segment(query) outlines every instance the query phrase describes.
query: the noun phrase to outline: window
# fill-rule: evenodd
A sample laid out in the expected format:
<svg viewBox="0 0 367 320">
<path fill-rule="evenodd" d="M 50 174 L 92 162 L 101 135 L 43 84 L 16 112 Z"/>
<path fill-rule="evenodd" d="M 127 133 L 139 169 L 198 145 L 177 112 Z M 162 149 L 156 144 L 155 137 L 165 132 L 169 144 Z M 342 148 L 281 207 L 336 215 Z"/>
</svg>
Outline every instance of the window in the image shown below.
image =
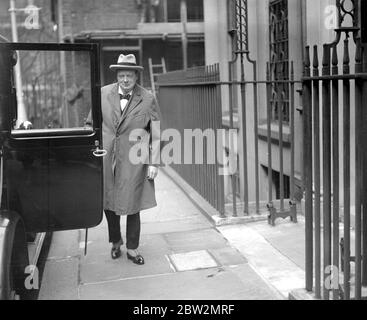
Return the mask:
<svg viewBox="0 0 367 320">
<path fill-rule="evenodd" d="M 181 4 L 181 0 L 167 0 L 167 16 L 168 22 L 179 22 L 181 21 L 180 8 Z"/>
<path fill-rule="evenodd" d="M 184 0 L 186 1 L 187 13 L 187 21 L 190 22 L 202 22 L 204 19 L 203 4 L 203 0 Z M 167 2 L 167 14 L 168 22 L 180 22 L 181 20 L 181 0 L 166 0 Z"/>
<path fill-rule="evenodd" d="M 270 37 L 269 41 L 270 49 L 270 71 L 272 80 L 289 80 L 289 42 L 288 19 L 288 0 L 271 0 L 269 6 L 269 33 Z M 272 111 L 272 120 L 279 120 L 279 112 L 280 110 L 284 122 L 289 122 L 289 88 L 288 83 L 277 83 L 273 85 L 271 101 Z"/>
<path fill-rule="evenodd" d="M 201 66 L 205 65 L 205 46 L 203 41 L 198 41 L 192 42 L 194 41 L 189 41 L 188 44 L 188 50 L 187 48 L 188 54 L 188 66 L 189 68 L 194 67 Z"/>
<path fill-rule="evenodd" d="M 19 83 L 15 88 L 21 87 L 21 94 L 17 93 L 17 118 L 14 124 L 15 133 L 22 128 L 21 124 L 25 119 L 31 123 L 30 128 L 27 133 L 37 132 L 44 130 L 62 131 L 64 129 L 87 129 L 86 120 L 91 112 L 92 100 L 91 77 L 91 63 L 90 52 L 84 51 L 18 50 L 18 57 L 19 71 L 13 71 L 19 75 L 14 77 Z"/>
<path fill-rule="evenodd" d="M 188 22 L 199 22 L 204 20 L 203 5 L 203 0 L 186 0 L 187 6 L 187 16 Z"/>
</svg>

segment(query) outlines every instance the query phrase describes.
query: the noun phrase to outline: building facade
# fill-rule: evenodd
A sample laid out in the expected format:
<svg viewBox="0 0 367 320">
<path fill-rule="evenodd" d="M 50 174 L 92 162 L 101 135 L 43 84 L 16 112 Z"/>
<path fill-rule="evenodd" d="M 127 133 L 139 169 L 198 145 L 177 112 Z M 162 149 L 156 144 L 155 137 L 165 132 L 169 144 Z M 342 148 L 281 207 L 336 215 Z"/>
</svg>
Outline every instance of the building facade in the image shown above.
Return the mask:
<svg viewBox="0 0 367 320">
<path fill-rule="evenodd" d="M 17 11 L 19 41 L 30 42 L 66 42 L 75 43 L 92 42 L 99 43 L 101 48 L 101 75 L 102 85 L 114 81 L 114 76 L 108 70 L 109 65 L 116 62 L 120 53 L 135 53 L 139 64 L 145 67 L 142 83 L 149 88 L 151 83 L 148 60 L 152 59 L 153 64 L 161 64 L 162 58 L 164 59 L 167 71 L 175 70 L 205 64 L 204 37 L 204 5 L 202 0 L 168 0 L 111 0 L 107 2 L 84 0 L 75 1 L 69 0 L 14 0 L 16 8 L 26 8 L 29 3 L 41 8 L 39 12 L 40 25 L 39 29 L 27 30 L 22 23 L 26 17 L 23 11 Z M 10 39 L 12 38 L 8 0 L 0 0 L 1 14 L 0 32 Z"/>
<path fill-rule="evenodd" d="M 298 201 L 302 196 L 303 146 L 303 119 L 301 90 L 306 46 L 319 46 L 319 60 L 322 61 L 322 44 L 331 43 L 335 40 L 338 20 L 336 1 L 330 0 L 251 0 L 245 1 L 219 0 L 205 14 L 210 16 L 209 20 L 217 23 L 206 24 L 205 35 L 206 60 L 207 64 L 219 62 L 223 81 L 229 81 L 229 61 L 236 60 L 233 81 L 241 79 L 241 62 L 239 53 L 236 58 L 236 40 L 232 32 L 235 28 L 236 10 L 234 3 L 247 4 L 247 25 L 246 36 L 250 60 L 256 61 L 256 75 L 257 81 L 265 81 L 267 77 L 267 63 L 270 66 L 270 79 L 285 81 L 289 80 L 292 67 L 295 83 L 295 109 L 294 118 L 295 158 L 294 162 L 297 193 Z M 255 180 L 256 165 L 255 156 L 255 141 L 258 140 L 258 161 L 260 168 L 260 200 L 266 200 L 268 196 L 268 174 L 267 117 L 267 103 L 266 86 L 259 84 L 257 98 L 258 108 L 257 121 L 253 112 L 254 96 L 251 84 L 247 84 L 246 94 L 246 116 L 248 123 L 246 130 L 249 184 Z M 283 136 L 284 147 L 283 158 L 283 193 L 287 199 L 290 195 L 290 170 L 291 166 L 290 141 L 291 128 L 290 121 L 289 88 L 279 86 L 273 90 L 285 93 L 285 102 L 282 110 Z M 274 101 L 269 101 L 272 105 L 271 117 L 272 123 L 272 144 L 273 198 L 279 198 L 280 190 L 280 184 L 279 125 L 277 105 Z M 239 84 L 235 89 L 233 105 L 234 111 L 234 125 L 239 131 L 238 137 L 239 141 L 238 148 L 239 158 L 243 159 L 243 135 L 241 122 L 243 107 L 241 101 Z M 243 62 L 245 81 L 254 81 L 254 76 L 253 64 L 245 57 Z M 222 91 L 224 118 L 229 110 L 229 90 L 223 86 Z M 240 169 L 239 178 L 240 190 L 244 189 L 243 173 L 244 169 L 240 159 Z M 256 197 L 255 190 L 249 186 L 249 201 L 255 201 Z M 354 59 L 355 45 L 350 43 L 350 57 Z M 339 57 L 343 57 L 343 49 L 341 44 L 338 48 Z M 355 176 L 352 168 L 351 179 Z M 350 151 L 354 154 L 354 148 Z M 352 127 L 354 121 L 352 116 Z M 256 125 L 258 130 L 254 130 Z"/>
<path fill-rule="evenodd" d="M 101 76 L 102 84 L 110 83 L 114 76 L 108 70 L 109 65 L 116 62 L 120 53 L 135 53 L 138 63 L 144 66 L 143 84 L 147 87 L 151 87 L 148 60 L 152 59 L 153 64 L 160 64 L 163 57 L 168 71 L 205 64 L 204 47 L 204 28 L 203 1 L 157 0 L 153 1 L 131 0 L 118 1 L 112 0 L 107 3 L 99 1 L 77 1 L 63 0 L 58 2 L 58 23 L 62 30 L 60 37 L 65 42 L 96 42 L 100 44 L 101 50 Z"/>
</svg>

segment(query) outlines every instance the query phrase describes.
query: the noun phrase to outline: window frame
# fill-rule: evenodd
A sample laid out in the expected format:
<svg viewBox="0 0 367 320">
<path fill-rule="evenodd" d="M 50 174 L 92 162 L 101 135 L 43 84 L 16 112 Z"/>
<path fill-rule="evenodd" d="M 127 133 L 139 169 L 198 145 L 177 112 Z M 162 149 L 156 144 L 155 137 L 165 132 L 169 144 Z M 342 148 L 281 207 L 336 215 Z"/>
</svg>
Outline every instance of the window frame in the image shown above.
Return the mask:
<svg viewBox="0 0 367 320">
<path fill-rule="evenodd" d="M 80 51 L 89 52 L 90 62 L 91 103 L 92 119 L 92 125 L 83 127 L 67 128 L 34 129 L 26 130 L 17 130 L 13 129 L 13 123 L 15 119 L 10 118 L 13 115 L 9 115 L 9 119 L 11 128 L 10 133 L 10 137 L 15 139 L 40 138 L 54 138 L 80 136 L 92 136 L 97 130 L 101 130 L 101 125 L 102 117 L 101 113 L 100 80 L 100 73 L 99 58 L 100 54 L 99 49 L 99 44 L 95 43 L 82 44 L 48 43 L 6 43 L 2 45 L 9 46 L 10 50 L 21 51 L 53 51 L 58 52 L 62 51 L 69 52 L 75 51 L 76 52 Z M 14 87 L 14 93 L 16 96 L 16 90 Z M 13 108 L 17 108 L 14 104 Z"/>
</svg>

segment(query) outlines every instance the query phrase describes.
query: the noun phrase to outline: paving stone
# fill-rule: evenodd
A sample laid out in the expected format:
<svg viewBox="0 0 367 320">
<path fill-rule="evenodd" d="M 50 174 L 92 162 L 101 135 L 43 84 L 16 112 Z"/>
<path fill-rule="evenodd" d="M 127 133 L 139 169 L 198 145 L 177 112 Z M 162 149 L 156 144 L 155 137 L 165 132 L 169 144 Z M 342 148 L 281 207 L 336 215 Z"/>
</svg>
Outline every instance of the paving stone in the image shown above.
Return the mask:
<svg viewBox="0 0 367 320">
<path fill-rule="evenodd" d="M 93 257 L 93 259 L 89 258 L 88 260 L 84 258 L 81 259 L 80 270 L 80 281 L 81 283 L 110 280 L 114 279 L 118 279 L 122 277 L 122 264 L 120 259 L 112 260 L 108 252 Z"/>
<path fill-rule="evenodd" d="M 171 253 L 171 252 L 162 235 L 143 235 L 140 242 L 141 244 L 139 250 L 145 260 L 145 264 L 141 266 L 136 265 L 126 257 L 126 250 L 125 246 L 121 246 L 122 256 L 118 259 L 112 261 L 110 254 L 110 244 L 89 244 L 88 255 L 82 259 L 81 268 L 81 280 L 83 283 L 125 278 L 133 277 L 141 275 L 144 276 L 171 272 L 175 271 L 171 267 L 167 255 Z"/>
<path fill-rule="evenodd" d="M 223 235 L 229 240 L 231 244 L 241 252 L 269 284 L 273 285 L 278 291 L 282 293 L 283 297 L 288 297 L 290 291 L 304 286 L 304 280 L 305 274 L 303 270 L 280 252 L 268 241 L 257 232 L 252 229 L 252 226 L 248 225 L 249 226 L 233 226 L 221 227 L 220 229 Z"/>
<path fill-rule="evenodd" d="M 157 255 L 151 255 L 142 251 L 141 252 L 145 259 L 145 265 L 135 265 L 132 261 L 128 260 L 125 253 L 118 259 L 114 260 L 107 256 L 103 257 L 102 256 L 100 261 L 88 263 L 82 263 L 80 274 L 82 284 L 113 280 L 146 276 L 152 276 L 169 273 L 173 273 L 174 271 L 171 267 L 166 255 L 165 254 Z"/>
<path fill-rule="evenodd" d="M 275 248 L 285 256 L 293 262 L 303 269 L 305 269 L 305 262 L 304 247 L 305 243 L 304 220 L 299 218 L 299 222 L 295 224 L 291 222 L 287 222 L 286 220 L 279 220 L 279 222 L 275 227 L 267 226 L 264 224 L 257 223 L 250 227 L 258 232 Z"/>
<path fill-rule="evenodd" d="M 209 223 L 206 218 L 194 216 L 195 217 L 188 217 L 184 219 L 169 221 L 160 221 L 158 220 L 147 223 L 142 223 L 141 230 L 142 228 L 142 233 L 146 234 L 167 233 L 182 232 L 189 231 L 206 229 L 212 226 Z"/>
<path fill-rule="evenodd" d="M 239 278 L 236 272 L 229 268 L 224 268 L 181 272 L 151 277 L 146 277 L 86 285 L 80 286 L 80 295 L 81 299 L 114 299 L 133 300 L 137 299 L 142 300 L 244 300 L 256 300 L 275 299 L 276 296 L 251 268 L 244 266 L 241 267 L 249 280 L 245 285 Z"/>
<path fill-rule="evenodd" d="M 169 258 L 173 265 L 176 271 L 185 271 L 217 267 L 218 265 L 211 255 L 205 250 L 201 250 L 199 251 L 195 251 L 182 253 L 174 254 L 169 255 Z"/>
<path fill-rule="evenodd" d="M 220 248 L 227 246 L 228 242 L 214 229 L 208 229 L 204 230 L 197 230 L 186 232 L 182 232 L 165 234 L 164 236 L 168 244 L 173 251 L 178 252 L 201 250 Z"/>
<path fill-rule="evenodd" d="M 70 259 L 53 260 L 49 260 L 46 262 L 44 270 L 38 298 L 40 300 L 73 300 L 78 299 L 78 272 L 79 258 L 68 258 Z"/>
<path fill-rule="evenodd" d="M 209 251 L 219 264 L 224 266 L 237 265 L 247 263 L 247 259 L 236 249 L 231 247 L 222 247 L 224 248 L 210 249 Z"/>
<path fill-rule="evenodd" d="M 51 243 L 48 254 L 49 258 L 57 259 L 75 256 L 79 256 L 79 230 L 74 230 L 70 231 L 65 231 L 55 232 L 52 234 L 52 238 Z"/>
</svg>

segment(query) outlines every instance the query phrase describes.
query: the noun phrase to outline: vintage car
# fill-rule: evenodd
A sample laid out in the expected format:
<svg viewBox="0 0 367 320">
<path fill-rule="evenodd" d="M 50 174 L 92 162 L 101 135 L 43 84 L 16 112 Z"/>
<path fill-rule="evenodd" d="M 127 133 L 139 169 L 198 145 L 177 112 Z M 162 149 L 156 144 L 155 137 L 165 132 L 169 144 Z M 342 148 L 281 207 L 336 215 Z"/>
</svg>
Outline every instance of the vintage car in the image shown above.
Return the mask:
<svg viewBox="0 0 367 320">
<path fill-rule="evenodd" d="M 46 232 L 65 230 L 90 228 L 99 224 L 102 219 L 103 175 L 102 168 L 102 158 L 104 154 L 102 146 L 99 67 L 99 47 L 95 44 L 11 43 L 0 37 L 0 199 L 1 203 L 0 222 L 0 299 L 8 299 L 27 298 L 28 293 L 25 283 L 29 266 L 36 265 L 39 249 Z M 91 111 L 93 125 L 86 125 L 85 120 Z"/>
</svg>

